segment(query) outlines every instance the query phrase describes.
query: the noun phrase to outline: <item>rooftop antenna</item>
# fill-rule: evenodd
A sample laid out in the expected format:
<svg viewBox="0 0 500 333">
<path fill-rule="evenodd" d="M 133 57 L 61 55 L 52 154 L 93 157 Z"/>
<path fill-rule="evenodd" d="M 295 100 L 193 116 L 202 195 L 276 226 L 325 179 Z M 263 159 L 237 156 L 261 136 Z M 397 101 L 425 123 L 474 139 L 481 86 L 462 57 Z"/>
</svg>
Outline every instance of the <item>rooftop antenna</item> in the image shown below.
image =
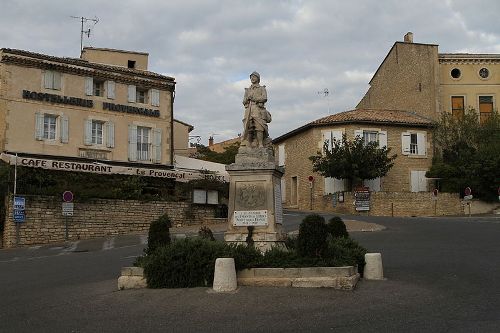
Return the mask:
<svg viewBox="0 0 500 333">
<path fill-rule="evenodd" d="M 317 94 L 319 95 L 323 95 L 323 96 L 327 101 L 327 106 L 328 114 L 330 114 L 330 102 L 329 97 L 330 93 L 328 88 L 324 88 L 324 90 L 322 91 L 318 91 Z"/>
<path fill-rule="evenodd" d="M 83 36 L 86 35 L 88 39 L 89 38 L 90 38 L 91 29 L 89 28 L 85 30 L 84 29 L 84 23 L 91 22 L 93 22 L 95 26 L 99 21 L 99 20 L 96 15 L 96 17 L 92 19 L 92 18 L 81 17 L 71 16 L 71 18 L 79 19 L 81 22 L 81 29 L 80 48 L 81 53 L 83 50 Z"/>
</svg>

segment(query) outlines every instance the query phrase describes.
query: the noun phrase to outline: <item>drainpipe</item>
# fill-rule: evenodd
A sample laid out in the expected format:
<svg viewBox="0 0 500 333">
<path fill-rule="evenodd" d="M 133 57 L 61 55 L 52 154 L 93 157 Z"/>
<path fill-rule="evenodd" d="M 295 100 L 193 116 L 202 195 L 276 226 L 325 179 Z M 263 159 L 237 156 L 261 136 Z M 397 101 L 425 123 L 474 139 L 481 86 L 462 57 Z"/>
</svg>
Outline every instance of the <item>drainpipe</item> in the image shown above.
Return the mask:
<svg viewBox="0 0 500 333">
<path fill-rule="evenodd" d="M 170 163 L 173 167 L 174 161 L 174 118 L 173 107 L 175 96 L 175 85 L 172 89 L 171 94 L 171 111 L 170 118 L 171 116 L 170 123 L 170 139 L 171 137 L 170 144 Z"/>
</svg>

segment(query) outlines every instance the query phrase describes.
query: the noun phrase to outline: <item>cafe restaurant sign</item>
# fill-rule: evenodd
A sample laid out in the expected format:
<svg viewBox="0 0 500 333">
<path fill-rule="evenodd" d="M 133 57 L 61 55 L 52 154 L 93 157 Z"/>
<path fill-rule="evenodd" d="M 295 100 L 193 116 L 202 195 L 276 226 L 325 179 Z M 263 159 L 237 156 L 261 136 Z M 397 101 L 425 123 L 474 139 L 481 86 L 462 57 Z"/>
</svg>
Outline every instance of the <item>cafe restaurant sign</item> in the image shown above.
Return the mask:
<svg viewBox="0 0 500 333">
<path fill-rule="evenodd" d="M 136 175 L 163 178 L 175 179 L 175 181 L 184 182 L 196 179 L 216 179 L 225 180 L 223 176 L 218 175 L 197 170 L 159 169 L 155 168 L 145 168 L 121 166 L 109 165 L 104 163 L 96 162 L 91 163 L 70 161 L 45 159 L 26 157 L 17 157 L 17 165 L 20 166 L 40 168 L 54 170 L 84 172 L 102 174 L 115 174 Z M 16 164 L 16 156 L 10 154 L 2 153 L 0 156 L 1 160 L 12 165 Z"/>
</svg>

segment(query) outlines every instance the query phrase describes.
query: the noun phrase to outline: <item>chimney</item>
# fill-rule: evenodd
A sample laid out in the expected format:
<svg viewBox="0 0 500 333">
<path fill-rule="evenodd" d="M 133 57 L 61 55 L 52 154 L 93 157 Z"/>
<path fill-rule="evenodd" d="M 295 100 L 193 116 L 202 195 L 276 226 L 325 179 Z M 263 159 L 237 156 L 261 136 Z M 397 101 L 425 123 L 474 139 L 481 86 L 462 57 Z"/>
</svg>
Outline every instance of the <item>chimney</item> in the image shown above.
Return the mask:
<svg viewBox="0 0 500 333">
<path fill-rule="evenodd" d="M 407 43 L 413 43 L 413 34 L 412 32 L 408 32 L 408 33 L 404 35 L 404 42 Z"/>
<path fill-rule="evenodd" d="M 213 136 L 210 136 L 209 139 L 208 144 L 209 142 L 209 147 L 213 145 L 214 144 L 214 140 Z"/>
</svg>

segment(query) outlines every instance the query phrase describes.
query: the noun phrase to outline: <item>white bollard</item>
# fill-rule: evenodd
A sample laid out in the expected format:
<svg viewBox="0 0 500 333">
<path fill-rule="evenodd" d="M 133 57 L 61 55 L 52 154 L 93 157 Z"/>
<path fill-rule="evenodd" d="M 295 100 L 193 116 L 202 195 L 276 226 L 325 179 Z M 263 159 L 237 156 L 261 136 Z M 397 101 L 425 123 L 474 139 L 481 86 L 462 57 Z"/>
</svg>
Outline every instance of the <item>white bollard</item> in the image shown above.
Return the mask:
<svg viewBox="0 0 500 333">
<path fill-rule="evenodd" d="M 384 280 L 383 273 L 382 258 L 381 253 L 365 253 L 365 264 L 363 278 L 367 280 Z"/>
<path fill-rule="evenodd" d="M 217 258 L 215 264 L 215 268 L 213 286 L 213 290 L 216 292 L 229 292 L 237 290 L 237 282 L 235 266 L 234 258 Z"/>
</svg>

